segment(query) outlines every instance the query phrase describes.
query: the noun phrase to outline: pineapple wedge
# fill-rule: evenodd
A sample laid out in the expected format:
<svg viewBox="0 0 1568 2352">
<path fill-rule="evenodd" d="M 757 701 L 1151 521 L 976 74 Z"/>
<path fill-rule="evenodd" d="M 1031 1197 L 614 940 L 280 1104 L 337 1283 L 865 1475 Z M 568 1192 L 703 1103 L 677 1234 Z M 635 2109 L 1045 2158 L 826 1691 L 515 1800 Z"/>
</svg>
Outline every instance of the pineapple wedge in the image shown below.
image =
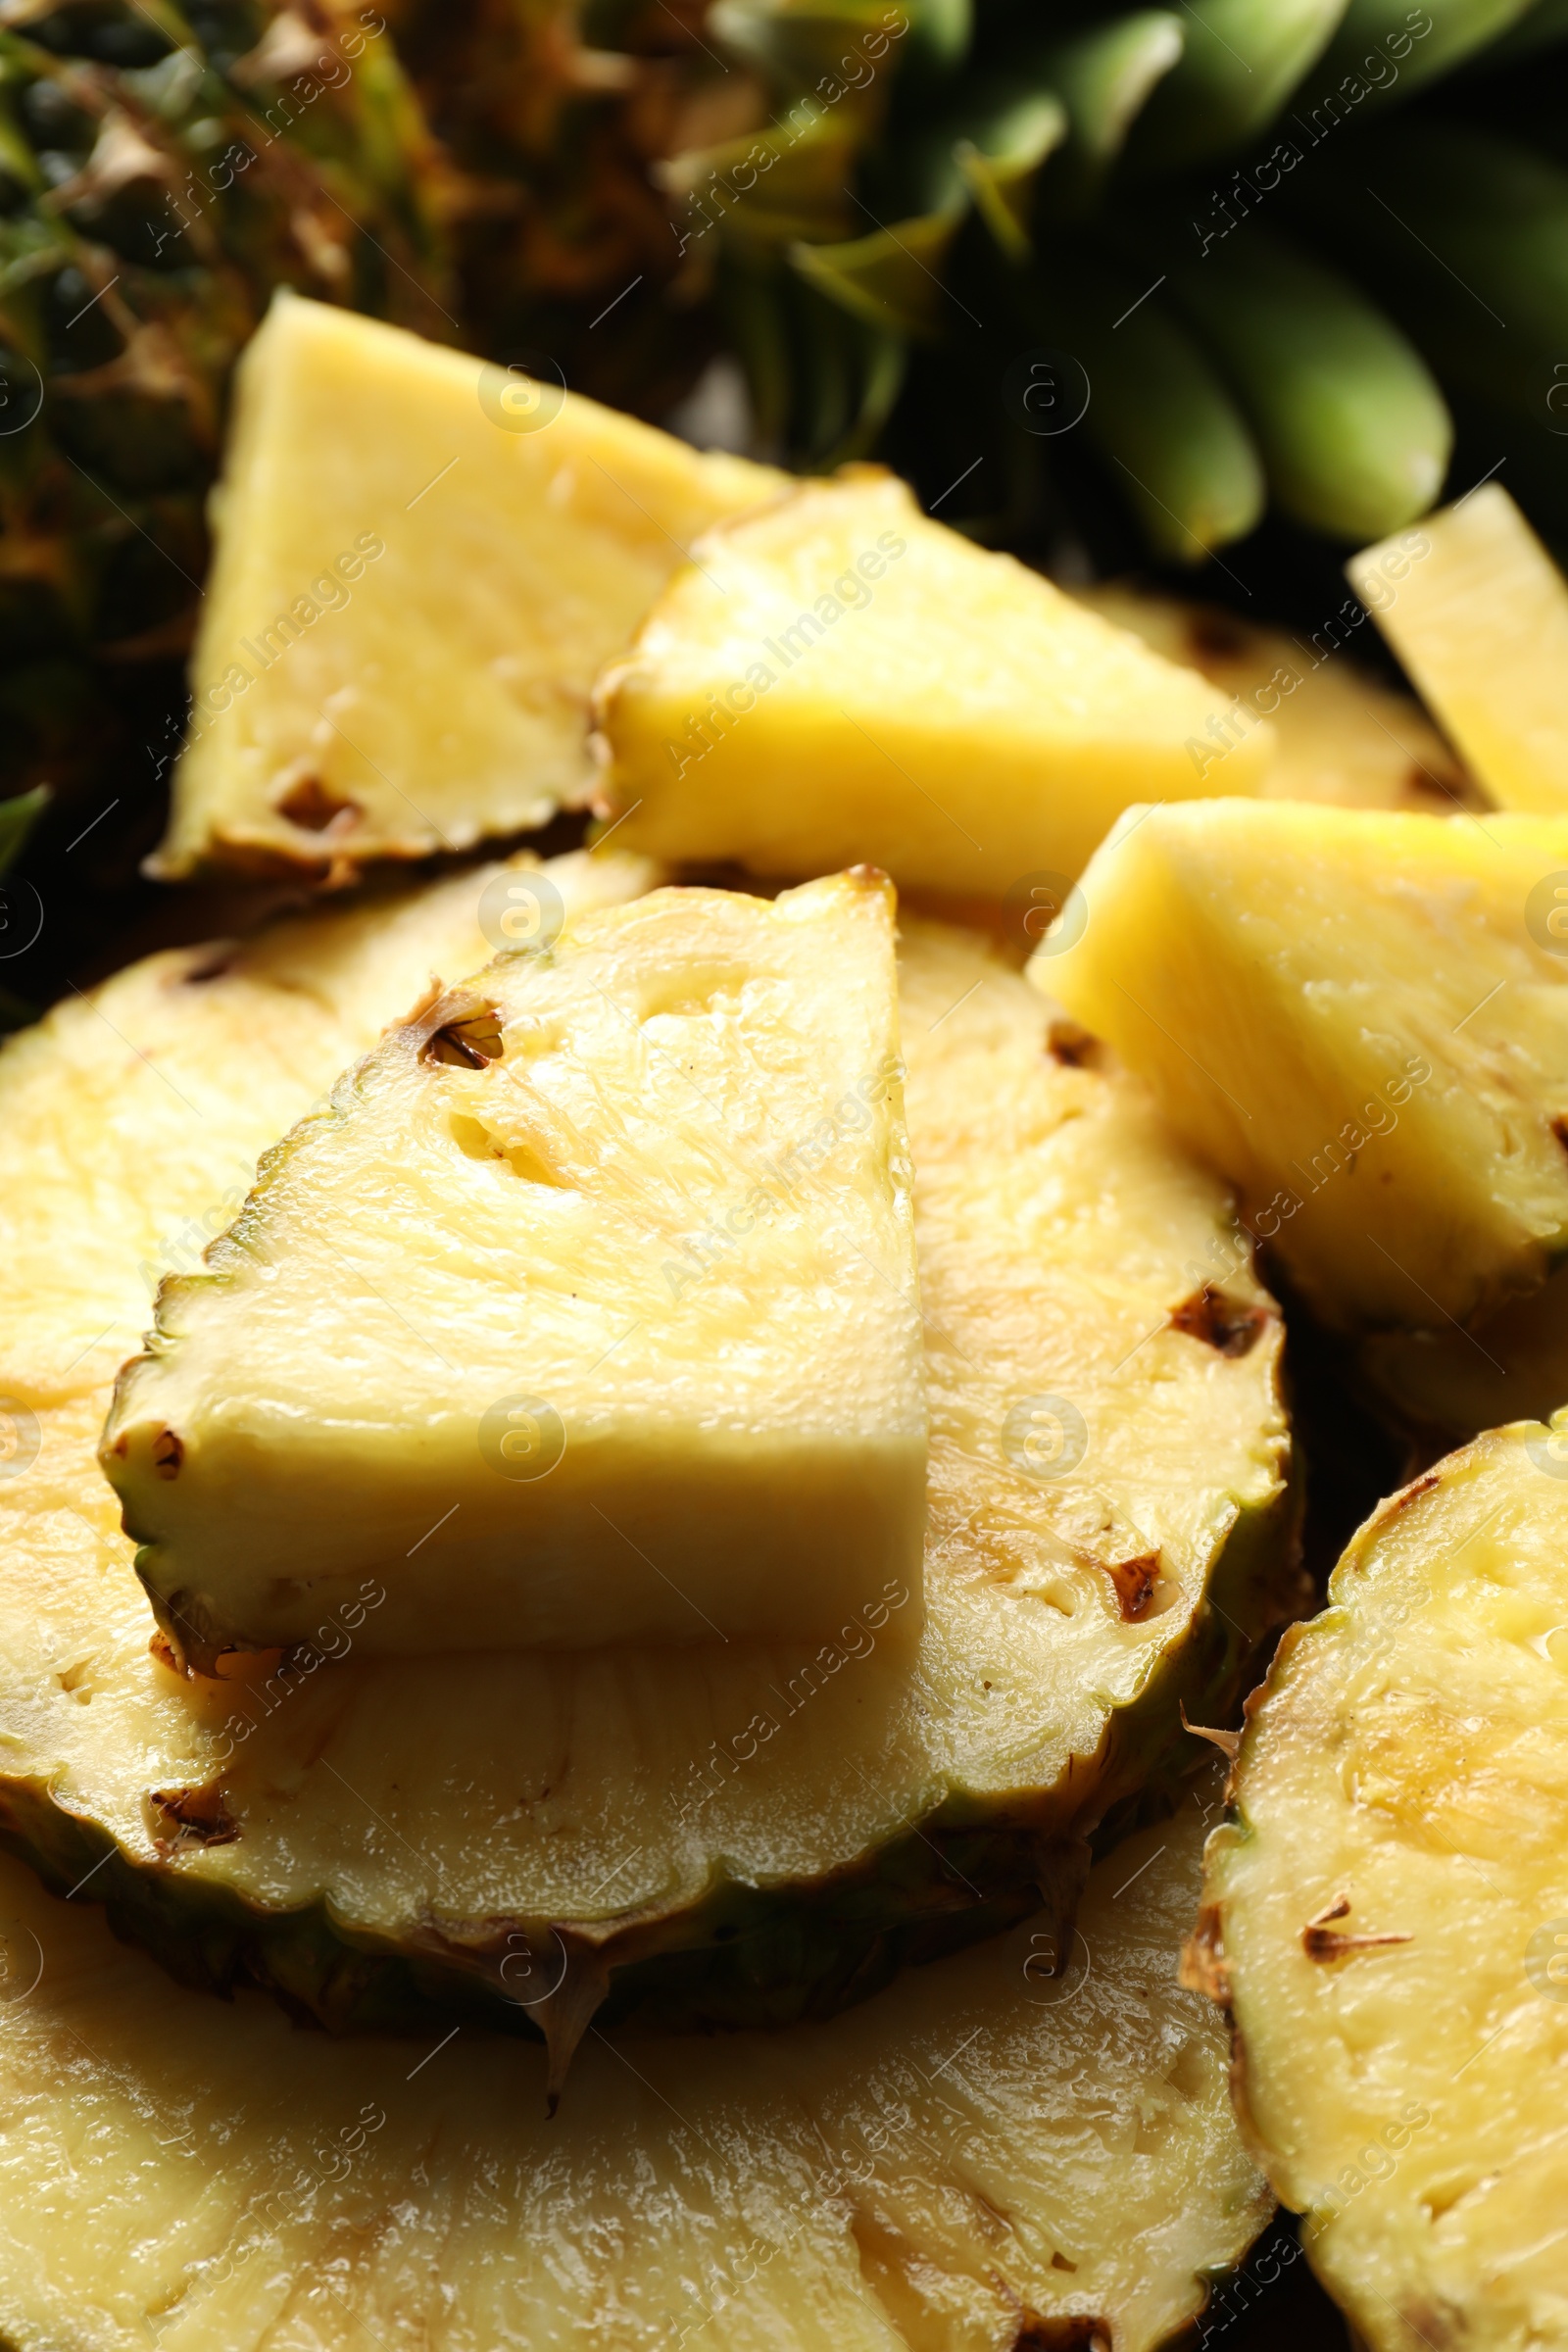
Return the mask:
<svg viewBox="0 0 1568 2352">
<path fill-rule="evenodd" d="M 1136 799 L 1187 799 L 1221 788 L 1203 775 L 1222 757 L 1225 792 L 1254 791 L 1268 764 L 1273 731 L 1259 720 L 1239 741 L 1214 691 L 1005 556 L 989 554 L 920 514 L 906 486 L 873 467 L 854 467 L 709 534 L 652 610 L 630 653 L 601 681 L 596 706 L 605 768 L 597 808 L 618 826 L 617 845 L 676 859 L 732 860 L 762 874 L 815 874 L 867 856 L 904 884 L 999 899 L 1030 877 L 1077 874 L 1116 814 Z"/>
<path fill-rule="evenodd" d="M 1242 1189 L 1244 1215 L 1326 1319 L 1343 1326 L 1438 1326 L 1484 1314 L 1538 1285 L 1568 1249 L 1568 956 L 1555 929 L 1568 899 L 1568 821 L 1520 816 L 1458 818 L 1219 801 L 1202 808 L 1141 811 L 1101 849 L 1085 877 L 1082 935 L 1054 955 L 1049 938 L 1036 953 L 1031 974 L 1150 1080 L 1178 1132 Z"/>
<path fill-rule="evenodd" d="M 303 2036 L 253 1998 L 226 2007 L 171 1984 L 145 1958 L 117 1944 L 87 1906 L 52 1903 L 15 1860 L 0 1859 L 0 2317 L 11 2352 L 147 2351 L 466 2352 L 595 2345 L 603 2352 L 880 2352 L 920 2345 L 956 2352 L 1116 2344 L 1117 2352 L 1150 2352 L 1184 2330 L 1267 2219 L 1271 2201 L 1229 2114 L 1224 2029 L 1207 2004 L 1175 1982 L 1179 1944 L 1196 1897 L 1201 1822 L 1217 1800 L 1208 1786 L 1176 1818 L 1115 1849 L 1093 1877 L 1065 1974 L 1051 1976 L 1057 1947 L 1041 1922 L 906 1978 L 851 2020 L 719 2040 L 590 2042 L 560 2114 L 545 2122 L 538 2051 L 433 2033 L 429 2052 Z"/>
<path fill-rule="evenodd" d="M 151 870 L 174 879 L 212 861 L 344 881 L 369 858 L 421 857 L 534 825 L 587 797 L 587 701 L 596 672 L 621 647 L 693 538 L 716 518 L 775 493 L 783 478 L 735 457 L 699 455 L 671 437 L 579 397 L 282 290 L 240 363 L 224 476 L 216 500 L 217 552 L 192 667 L 193 712 L 175 779 L 171 827 Z"/>
<path fill-rule="evenodd" d="M 1327 624 L 1308 640 L 1257 625 L 1224 610 L 1152 593 L 1120 580 L 1075 591 L 1078 599 L 1115 624 L 1134 633 L 1168 661 L 1195 668 L 1225 693 L 1236 733 L 1268 716 L 1274 730 L 1276 748 L 1258 797 L 1440 813 L 1485 802 L 1418 704 L 1409 695 L 1394 691 L 1346 656 L 1344 618 Z M 1215 791 L 1230 791 L 1219 744 L 1204 772 Z"/>
<path fill-rule="evenodd" d="M 590 918 L 543 952 L 507 953 L 460 990 L 442 993 L 339 1083 L 330 1105 L 267 1156 L 248 1205 L 199 1273 L 163 1288 L 150 1351 L 122 1372 L 101 1451 L 160 1622 L 180 1654 L 209 1674 L 220 1651 L 294 1644 L 372 1573 L 389 1585 L 363 1645 L 376 1653 L 830 1637 L 866 1606 L 896 1604 L 906 1634 L 919 1624 L 926 1443 L 911 1198 L 901 1091 L 892 889 L 864 868 L 766 901 L 724 891 L 665 890 Z"/>
<path fill-rule="evenodd" d="M 1209 1840 L 1203 1917 L 1189 1972 L 1231 2005 L 1240 2116 L 1282 2200 L 1306 2215 L 1301 2231 L 1311 2262 L 1373 2352 L 1404 2352 L 1423 2343 L 1502 2352 L 1564 2342 L 1563 2219 L 1568 2183 L 1561 2093 L 1568 2040 L 1568 1420 L 1518 1424 L 1484 1437 L 1383 1504 L 1353 1540 L 1331 1582 L 1328 1611 L 1284 1639 L 1263 1692 L 1250 1705 L 1233 1781 L 1235 1819 Z"/>
<path fill-rule="evenodd" d="M 1412 679 L 1490 796 L 1500 808 L 1550 814 L 1568 811 L 1568 584 L 1506 491 L 1494 481 L 1420 524 L 1424 553 L 1406 552 L 1410 532 L 1367 549 L 1350 561 L 1347 572 Z"/>
<path fill-rule="evenodd" d="M 232 1222 L 254 1182 L 258 1156 L 310 1108 L 322 1108 L 343 1067 L 370 1049 L 389 1022 L 408 1016 L 438 975 L 451 981 L 476 968 L 511 922 L 541 906 L 552 923 L 642 895 L 659 876 L 649 862 L 611 850 L 540 862 L 526 856 L 324 914 L 278 923 L 250 939 L 170 950 L 128 967 L 4 1043 L 4 1112 L 0 1119 L 0 1325 L 5 1392 L 30 1409 L 88 1398 L 101 1426 L 102 1385 L 139 1341 L 164 1277 L 196 1269 L 204 1248 Z"/>
<path fill-rule="evenodd" d="M 825 1644 L 371 1657 L 364 1642 L 387 1590 L 370 1579 L 289 1658 L 230 1659 L 228 1679 L 181 1679 L 152 1619 L 94 1451 L 107 1385 L 39 1409 L 0 1487 L 0 1834 L 62 1892 L 77 1888 L 188 1982 L 264 1984 L 331 2029 L 444 2034 L 457 2017 L 550 2037 L 559 2070 L 590 2014 L 738 2026 L 825 2014 L 875 1989 L 895 1968 L 998 1931 L 1043 1901 L 1059 1928 L 1077 1891 L 1088 1831 L 1171 1767 L 1181 1720 L 1223 1721 L 1252 1646 L 1298 1603 L 1279 1324 L 1221 1188 L 1175 1147 L 1138 1083 L 1082 1058 L 1079 1040 L 975 934 L 906 922 L 900 987 L 932 1418 L 924 1623 L 912 1660 L 894 1612 L 865 1611 Z M 18 1234 L 32 1255 L 29 1318 L 55 1328 L 89 1309 L 76 1260 L 89 1250 L 110 1299 L 134 1291 L 149 1232 L 201 1244 L 180 1138 L 221 1199 L 223 1152 L 253 1149 L 246 1076 L 275 1036 L 299 1048 L 298 1008 L 351 1007 L 373 1024 L 404 1008 L 429 965 L 410 946 L 420 903 L 393 902 L 382 936 L 368 917 L 318 914 L 217 957 L 157 958 L 0 1050 L 0 1124 L 64 1138 L 60 1156 L 17 1174 Z M 70 1152 L 110 1073 L 133 1109 L 101 1155 Z M 192 1104 L 175 1130 L 155 1117 L 152 1056 Z M 0 1395 L 10 1350 L 31 1335 L 0 1322 Z M 291 1116 L 318 1085 L 302 1051 Z"/>
</svg>

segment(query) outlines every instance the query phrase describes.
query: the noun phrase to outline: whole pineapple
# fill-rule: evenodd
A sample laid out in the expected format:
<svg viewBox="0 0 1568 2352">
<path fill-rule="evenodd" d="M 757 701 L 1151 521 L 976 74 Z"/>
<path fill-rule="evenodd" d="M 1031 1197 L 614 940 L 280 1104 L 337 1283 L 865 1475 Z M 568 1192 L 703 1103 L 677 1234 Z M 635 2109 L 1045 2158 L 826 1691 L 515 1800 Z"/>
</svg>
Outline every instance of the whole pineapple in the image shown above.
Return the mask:
<svg viewBox="0 0 1568 2352">
<path fill-rule="evenodd" d="M 287 283 L 442 332 L 450 317 L 439 215 L 440 159 L 408 93 L 382 20 L 373 8 L 266 10 L 245 0 L 181 13 L 167 1 L 8 0 L 0 13 L 0 607 L 5 660 L 111 643 L 121 658 L 182 647 L 203 564 L 202 499 L 216 466 L 228 369 L 276 283 Z"/>
<path fill-rule="evenodd" d="M 688 386 L 710 343 L 710 320 L 672 284 L 681 257 L 650 164 L 711 133 L 734 110 L 727 92 L 715 103 L 690 66 L 708 63 L 701 37 L 702 0 L 604 0 L 591 8 L 576 0 L 386 0 L 392 37 L 429 120 L 463 177 L 453 240 L 458 311 L 468 347 L 505 360 L 544 355 L 575 389 L 647 417 L 662 416 Z"/>
<path fill-rule="evenodd" d="M 1397 526 L 1505 457 L 1511 484 L 1548 528 L 1568 529 L 1562 429 L 1568 392 L 1568 173 L 1557 164 L 1568 11 L 1554 0 L 1209 0 L 1200 9 L 1030 8 L 1008 0 L 712 0 L 709 38 L 767 83 L 766 114 L 747 135 L 681 158 L 666 172 L 678 234 L 714 256 L 730 333 L 745 358 L 763 430 L 800 464 L 881 448 L 976 527 L 1015 538 L 1067 514 L 1126 561 L 1139 536 L 1159 557 L 1195 561 L 1250 533 L 1268 508 L 1306 532 L 1357 543 Z"/>
</svg>

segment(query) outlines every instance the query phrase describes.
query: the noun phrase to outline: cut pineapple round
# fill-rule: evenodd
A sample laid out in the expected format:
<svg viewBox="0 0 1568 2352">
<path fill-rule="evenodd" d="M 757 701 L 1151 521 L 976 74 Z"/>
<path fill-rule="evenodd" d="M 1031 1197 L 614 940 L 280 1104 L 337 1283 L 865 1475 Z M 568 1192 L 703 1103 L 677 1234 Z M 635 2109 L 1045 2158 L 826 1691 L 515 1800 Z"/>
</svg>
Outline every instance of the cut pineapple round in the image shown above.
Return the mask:
<svg viewBox="0 0 1568 2352">
<path fill-rule="evenodd" d="M 1257 797 L 1442 813 L 1484 801 L 1441 735 L 1410 695 L 1392 690 L 1352 659 L 1342 619 L 1328 624 L 1309 640 L 1256 624 L 1219 608 L 1149 592 L 1123 579 L 1074 591 L 1079 600 L 1123 629 L 1132 631 L 1167 660 L 1199 670 L 1231 699 L 1221 726 L 1198 752 L 1210 791 L 1229 791 L 1229 748 L 1267 715 L 1274 731 L 1274 753 Z"/>
<path fill-rule="evenodd" d="M 91 2344 L 96 2352 L 270 2352 L 308 2343 L 318 2352 L 447 2352 L 592 2344 L 604 2352 L 882 2352 L 893 2344 L 967 2352 L 1103 2346 L 1149 2352 L 1197 2317 L 1210 2278 L 1238 2262 L 1271 2208 L 1228 2109 L 1223 2027 L 1205 2003 L 1176 1984 L 1176 1958 L 1196 1892 L 1205 1793 L 1109 1856 L 1092 1878 L 1066 1971 L 1037 1925 L 906 1978 L 852 2020 L 697 2044 L 594 2039 L 553 2123 L 542 2120 L 540 2053 L 457 2035 L 423 2049 L 305 2037 L 251 1995 L 228 2009 L 171 1987 L 141 1954 L 117 1946 L 85 1905 L 53 1903 L 14 1861 L 0 1865 L 0 2335 L 14 2352 Z"/>
<path fill-rule="evenodd" d="M 434 2001 L 547 2034 L 561 2065 L 604 1993 L 668 2023 L 818 2014 L 869 1991 L 897 1966 L 1000 1928 L 1046 1897 L 1065 1912 L 1082 1872 L 1082 1838 L 1169 1755 L 1180 1715 L 1214 1721 L 1256 1639 L 1296 1602 L 1278 1315 L 1255 1281 L 1222 1189 L 1174 1149 L 1137 1083 L 1093 1066 L 1095 1050 L 970 934 L 911 925 L 904 956 L 903 1022 L 931 1424 L 926 1615 L 913 1655 L 897 1623 L 863 1609 L 827 1643 L 376 1659 L 358 1639 L 385 1588 L 372 1576 L 291 1658 L 264 1659 L 237 1679 L 182 1680 L 158 1643 L 92 1448 L 104 1387 L 38 1407 L 36 1454 L 0 1488 L 0 1821 L 58 1887 L 78 1886 L 187 1976 L 222 1984 L 249 1975 L 333 2026 L 423 2025 Z M 104 1296 L 124 1295 L 169 1150 L 161 1132 L 149 1156 L 123 1137 L 119 1161 L 73 1194 L 61 1163 L 52 1258 L 32 1274 L 41 1314 L 51 1264 L 71 1290 L 71 1215 L 98 1250 L 119 1233 L 128 1261 Z M 74 1003 L 0 1065 L 37 1122 L 72 1128 L 99 1010 Z M 163 1030 L 159 1068 L 188 1093 L 216 1047 L 195 1015 L 184 1061 Z M 137 1068 L 134 977 L 115 982 L 113 1053 Z M 198 1098 L 212 1129 L 224 1117 L 218 1088 Z M 252 1139 L 244 1104 L 232 1111 L 237 1151 Z"/>
<path fill-rule="evenodd" d="M 1397 2352 L 1422 2343 L 1512 2352 L 1565 2341 L 1568 2308 L 1561 2245 L 1568 2169 L 1560 2088 L 1568 2047 L 1568 1419 L 1492 1431 L 1386 1502 L 1354 1539 L 1332 1580 L 1328 1611 L 1286 1637 L 1241 1744 L 1233 1785 L 1235 1816 L 1208 1843 L 1204 1912 L 1188 1972 L 1232 2004 L 1243 2123 L 1284 2202 L 1303 2212 L 1308 2256 L 1367 2345 Z"/>
</svg>

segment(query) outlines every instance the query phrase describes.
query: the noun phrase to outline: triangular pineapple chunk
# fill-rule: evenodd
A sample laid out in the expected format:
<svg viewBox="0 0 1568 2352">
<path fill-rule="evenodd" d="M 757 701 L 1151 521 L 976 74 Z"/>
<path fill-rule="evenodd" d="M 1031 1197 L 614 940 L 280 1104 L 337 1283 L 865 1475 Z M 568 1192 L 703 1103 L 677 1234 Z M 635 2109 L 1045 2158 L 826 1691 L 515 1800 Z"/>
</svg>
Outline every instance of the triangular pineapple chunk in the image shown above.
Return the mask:
<svg viewBox="0 0 1568 2352">
<path fill-rule="evenodd" d="M 331 1105 L 270 1153 L 248 1205 L 198 1275 L 165 1284 L 151 1353 L 126 1367 L 102 1453 L 142 1551 L 137 1564 L 171 1639 L 191 1658 L 306 1640 L 324 1606 L 374 1571 L 389 1591 L 364 1645 L 400 1652 L 832 1634 L 850 1611 L 899 1595 L 900 1625 L 918 1627 L 926 1441 L 911 1206 L 901 1094 L 891 889 L 864 868 L 766 902 L 720 891 L 666 890 L 587 919 L 548 950 L 505 955 L 462 990 L 444 993 L 340 1081 Z"/>
<path fill-rule="evenodd" d="M 735 860 L 754 872 L 806 875 L 870 857 L 902 883 L 1001 897 L 1023 878 L 1077 873 L 1115 817 L 1130 802 L 1256 790 L 1273 739 L 1266 720 L 1227 716 L 1224 697 L 1007 557 L 986 553 L 921 514 L 902 483 L 860 466 L 710 532 L 650 612 L 629 655 L 602 680 L 596 707 L 607 765 L 598 808 L 620 824 L 616 843 L 675 858 Z"/>
<path fill-rule="evenodd" d="M 1411 528 L 1358 554 L 1346 569 L 1422 695 L 1493 799 L 1502 808 L 1546 813 L 1568 812 L 1568 584 L 1502 485 L 1494 481 Z"/>
<path fill-rule="evenodd" d="M 523 921 L 538 905 L 567 923 L 591 908 L 639 897 L 660 877 L 648 863 L 610 850 L 477 866 L 394 895 L 379 894 L 277 923 L 248 939 L 172 949 L 119 971 L 88 995 L 71 994 L 42 1020 L 6 1041 L 0 1131 L 0 1330 L 6 1337 L 2 1390 L 28 1409 L 95 1396 L 143 1332 L 162 1279 L 198 1266 L 204 1249 L 243 1206 L 260 1154 L 314 1105 L 324 1104 L 338 1075 L 423 997 L 437 974 L 453 980 L 476 968 L 501 923 Z"/>
<path fill-rule="evenodd" d="M 193 710 L 158 873 L 175 878 L 212 859 L 343 877 L 370 858 L 419 857 L 536 824 L 586 796 L 588 700 L 596 672 L 619 650 L 691 540 L 716 518 L 772 494 L 782 478 L 737 458 L 699 455 L 674 438 L 582 399 L 350 313 L 281 292 L 243 359 L 217 521 L 217 553 L 193 664 Z"/>
<path fill-rule="evenodd" d="M 1568 821 L 1523 816 L 1450 817 L 1229 801 L 1141 813 L 1102 847 L 1084 877 L 1081 935 L 1038 950 L 1032 976 L 1151 1081 L 1177 1131 L 1242 1189 L 1244 1216 L 1328 1318 L 1343 1325 L 1450 1326 L 1536 1286 L 1568 1250 Z"/>
</svg>

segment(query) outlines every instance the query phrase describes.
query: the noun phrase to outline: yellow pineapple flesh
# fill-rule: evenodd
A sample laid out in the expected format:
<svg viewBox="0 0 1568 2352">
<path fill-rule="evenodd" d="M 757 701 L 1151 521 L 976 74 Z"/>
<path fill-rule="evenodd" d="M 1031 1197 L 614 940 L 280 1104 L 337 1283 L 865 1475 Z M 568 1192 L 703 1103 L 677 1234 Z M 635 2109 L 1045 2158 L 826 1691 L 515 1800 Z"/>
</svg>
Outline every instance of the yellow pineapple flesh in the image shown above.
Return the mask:
<svg viewBox="0 0 1568 2352">
<path fill-rule="evenodd" d="M 171 879 L 224 861 L 343 881 L 373 858 L 416 858 L 539 824 L 588 793 L 587 708 L 595 673 L 621 647 L 693 538 L 719 516 L 773 494 L 781 477 L 738 458 L 700 455 L 668 435 L 534 379 L 281 291 L 239 368 L 224 476 L 216 497 L 216 557 L 192 668 L 193 710 L 157 873 Z"/>
<path fill-rule="evenodd" d="M 1348 564 L 1348 574 L 1427 703 L 1491 797 L 1500 808 L 1550 814 L 1568 809 L 1568 584 L 1504 488 L 1493 481 L 1396 538 L 1366 549 Z"/>
<path fill-rule="evenodd" d="M 1179 1944 L 1195 1899 L 1206 1790 L 1106 1857 L 1092 1881 L 1069 1950 L 1039 1922 L 910 1974 L 852 2017 L 778 2034 L 588 2040 L 556 2117 L 546 2121 L 543 2053 L 529 2045 L 433 2030 L 423 2045 L 305 2035 L 254 1994 L 226 2004 L 174 1984 L 143 1954 L 117 1943 L 89 1902 L 53 1902 L 21 1863 L 0 1860 L 0 2309 L 15 2352 L 90 2343 L 100 2352 L 276 2352 L 286 2342 L 324 2352 L 473 2352 L 473 2346 L 595 2344 L 612 2352 L 883 2352 L 893 2344 L 981 2352 L 1022 2342 L 1152 2352 L 1185 2328 L 1268 2218 L 1269 2196 L 1229 2111 L 1225 2031 L 1207 2004 L 1175 1982 Z"/>
<path fill-rule="evenodd" d="M 1177 1131 L 1241 1189 L 1244 1216 L 1326 1317 L 1345 1326 L 1450 1326 L 1537 1287 L 1568 1249 L 1568 944 L 1558 931 L 1568 903 L 1568 821 L 1521 816 L 1450 817 L 1227 801 L 1135 812 L 1099 852 L 1083 880 L 1081 922 L 1037 949 L 1032 976 L 1149 1079 Z"/>
<path fill-rule="evenodd" d="M 624 846 L 674 859 L 734 860 L 754 872 L 808 875 L 869 857 L 901 884 L 1000 899 L 1031 875 L 1078 872 L 1110 823 L 1132 801 L 1255 790 L 1268 764 L 1273 730 L 1261 720 L 1226 753 L 1222 785 L 1202 780 L 1228 734 L 1223 696 L 1007 557 L 986 553 L 919 512 L 906 487 L 872 467 L 800 488 L 773 506 L 709 534 L 652 610 L 630 653 L 605 675 L 596 701 L 605 770 L 597 806 Z"/>
<path fill-rule="evenodd" d="M 169 950 L 122 969 L 86 996 L 76 994 L 4 1044 L 4 1115 L 0 1117 L 0 1302 L 5 1393 L 30 1409 L 84 1400 L 101 1426 L 103 1384 L 138 1345 L 164 1279 L 196 1270 L 204 1249 L 233 1221 L 254 1182 L 257 1158 L 313 1106 L 324 1108 L 336 1078 L 427 993 L 433 978 L 455 979 L 482 962 L 501 926 L 541 906 L 564 919 L 639 896 L 659 877 L 649 862 L 611 851 L 486 864 L 436 882 L 273 925 L 250 939 Z"/>
<path fill-rule="evenodd" d="M 926 1444 L 912 1204 L 902 1099 L 891 887 L 863 868 L 767 901 L 729 892 L 668 889 L 585 918 L 548 947 L 506 954 L 459 990 L 444 992 L 339 1083 L 330 1105 L 270 1152 L 247 1205 L 198 1273 L 165 1285 L 150 1351 L 122 1373 L 101 1458 L 142 1549 L 137 1566 L 175 1647 L 209 1672 L 216 1650 L 291 1644 L 371 1574 L 389 1590 L 363 1642 L 378 1653 L 832 1636 L 859 1608 L 895 1603 L 906 1639 L 919 1625 Z"/>
<path fill-rule="evenodd" d="M 1306 2253 L 1372 2352 L 1402 2352 L 1423 2341 L 1508 2352 L 1564 2340 L 1562 2223 L 1568 2180 L 1560 2093 L 1568 2047 L 1568 1422 L 1524 1423 L 1489 1433 L 1383 1504 L 1353 1540 L 1331 1581 L 1327 1611 L 1285 1636 L 1263 1691 L 1251 1702 L 1232 1783 L 1235 1816 L 1208 1842 L 1203 1922 L 1189 1971 L 1230 2004 L 1244 2127 L 1283 2202 L 1301 2213 Z"/>
</svg>

